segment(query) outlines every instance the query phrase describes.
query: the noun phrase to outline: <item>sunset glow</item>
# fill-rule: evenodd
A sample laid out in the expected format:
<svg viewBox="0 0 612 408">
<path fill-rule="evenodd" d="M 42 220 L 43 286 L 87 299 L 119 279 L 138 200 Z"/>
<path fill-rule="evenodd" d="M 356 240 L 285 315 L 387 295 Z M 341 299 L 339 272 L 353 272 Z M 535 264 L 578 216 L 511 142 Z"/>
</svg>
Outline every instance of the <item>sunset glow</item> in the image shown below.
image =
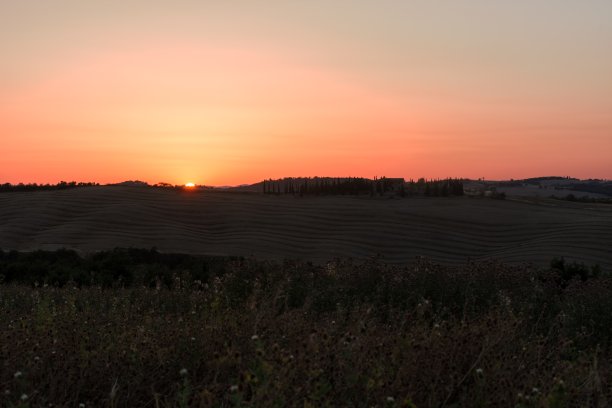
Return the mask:
<svg viewBox="0 0 612 408">
<path fill-rule="evenodd" d="M 191 177 L 207 185 L 230 185 L 286 176 L 353 176 L 515 178 L 548 175 L 612 178 L 612 4 L 608 1 L 572 2 L 497 2 L 493 8 L 490 1 L 430 2 L 331 2 L 218 2 L 183 1 L 172 7 L 160 2 L 77 2 L 65 0 L 46 3 L 24 0 L 0 4 L 0 49 L 4 58 L 0 68 L 0 131 L 2 146 L 0 182 L 54 182 L 73 179 L 106 183 L 130 179 L 178 184 Z"/>
</svg>

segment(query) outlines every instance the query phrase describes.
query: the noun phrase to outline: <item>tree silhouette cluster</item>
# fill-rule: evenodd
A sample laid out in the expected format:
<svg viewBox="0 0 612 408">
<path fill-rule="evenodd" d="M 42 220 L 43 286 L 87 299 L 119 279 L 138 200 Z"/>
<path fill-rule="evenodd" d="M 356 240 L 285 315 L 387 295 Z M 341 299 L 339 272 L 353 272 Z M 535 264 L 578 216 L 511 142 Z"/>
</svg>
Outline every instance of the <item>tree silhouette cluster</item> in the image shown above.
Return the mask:
<svg viewBox="0 0 612 408">
<path fill-rule="evenodd" d="M 406 183 L 406 195 L 411 196 L 419 195 L 440 197 L 441 196 L 460 196 L 464 195 L 464 187 L 463 180 L 459 179 L 453 179 L 449 178 L 445 179 L 432 179 L 428 180 L 420 177 L 417 181 L 411 180 Z"/>
<path fill-rule="evenodd" d="M 157 183 L 152 185 L 146 184 L 145 187 L 146 187 L 175 190 L 184 190 L 188 187 L 182 184 L 172 184 L 165 182 L 159 182 Z M 203 185 L 198 184 L 194 186 L 191 187 L 193 188 L 195 187 L 196 189 L 201 190 L 203 189 L 210 190 L 214 189 L 214 187 Z"/>
<path fill-rule="evenodd" d="M 25 183 L 14 184 L 8 183 L 0 184 L 0 192 L 25 191 L 52 190 L 58 190 L 82 187 L 98 186 L 100 183 L 88 182 L 77 182 L 73 181 L 69 182 L 61 181 L 56 184 L 41 184 L 33 183 L 23 184 Z"/>
<path fill-rule="evenodd" d="M 407 182 L 402 178 L 389 178 L 385 177 L 370 179 L 353 177 L 343 178 L 321 177 L 314 177 L 310 178 L 295 178 L 269 179 L 262 182 L 263 194 L 283 194 L 300 195 L 367 195 L 374 196 L 395 195 L 403 197 L 410 196 L 442 196 L 463 195 L 463 181 L 459 179 L 427 180 L 422 178 L 417 181 L 411 180 Z"/>
<path fill-rule="evenodd" d="M 383 194 L 393 192 L 399 192 L 404 186 L 404 179 L 390 178 L 385 177 L 372 179 L 353 177 L 342 178 L 324 177 L 318 177 L 304 178 L 286 178 L 274 180 L 270 179 L 262 181 L 263 194 L 271 194 L 314 195 L 366 195 Z"/>
</svg>

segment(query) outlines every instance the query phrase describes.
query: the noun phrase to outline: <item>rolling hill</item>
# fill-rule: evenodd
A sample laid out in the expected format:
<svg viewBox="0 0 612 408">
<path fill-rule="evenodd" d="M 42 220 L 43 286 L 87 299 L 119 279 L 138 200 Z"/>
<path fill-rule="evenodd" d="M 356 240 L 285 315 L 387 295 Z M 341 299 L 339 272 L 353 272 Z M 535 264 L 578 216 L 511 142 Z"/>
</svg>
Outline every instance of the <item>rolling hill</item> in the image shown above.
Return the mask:
<svg viewBox="0 0 612 408">
<path fill-rule="evenodd" d="M 98 186 L 68 190 L 0 193 L 0 248 L 22 250 L 71 248 L 86 252 L 115 247 L 156 247 L 161 251 L 202 254 L 253 255 L 264 258 L 301 258 L 320 262 L 335 257 L 363 258 L 379 254 L 385 262 L 402 263 L 419 256 L 426 256 L 443 263 L 493 258 L 508 262 L 530 262 L 546 264 L 556 256 L 599 264 L 606 270 L 612 270 L 612 206 L 564 202 L 543 199 L 501 200 L 476 199 L 464 197 L 391 199 L 341 196 L 307 197 L 280 196 L 220 191 L 181 191 L 132 186 Z"/>
</svg>

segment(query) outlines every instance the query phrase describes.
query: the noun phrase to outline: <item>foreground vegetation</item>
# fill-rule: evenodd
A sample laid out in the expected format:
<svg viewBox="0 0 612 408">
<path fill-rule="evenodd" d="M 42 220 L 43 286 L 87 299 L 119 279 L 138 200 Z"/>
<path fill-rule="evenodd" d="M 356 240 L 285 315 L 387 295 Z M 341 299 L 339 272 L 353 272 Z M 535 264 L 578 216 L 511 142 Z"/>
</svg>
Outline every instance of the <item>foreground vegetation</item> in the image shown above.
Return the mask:
<svg viewBox="0 0 612 408">
<path fill-rule="evenodd" d="M 611 360 L 612 320 L 612 280 L 599 270 L 558 260 L 545 270 L 492 263 L 472 263 L 457 267 L 444 267 L 421 259 L 408 266 L 388 266 L 373 260 L 359 263 L 340 259 L 321 266 L 298 262 L 279 263 L 237 258 L 209 258 L 160 254 L 154 251 L 116 250 L 82 258 L 70 251 L 0 254 L 0 272 L 5 283 L 0 286 L 0 406 L 28 407 L 49 406 L 179 406 L 294 406 L 307 407 L 330 406 L 386 407 L 493 406 L 524 407 L 607 406 L 612 399 Z"/>
</svg>

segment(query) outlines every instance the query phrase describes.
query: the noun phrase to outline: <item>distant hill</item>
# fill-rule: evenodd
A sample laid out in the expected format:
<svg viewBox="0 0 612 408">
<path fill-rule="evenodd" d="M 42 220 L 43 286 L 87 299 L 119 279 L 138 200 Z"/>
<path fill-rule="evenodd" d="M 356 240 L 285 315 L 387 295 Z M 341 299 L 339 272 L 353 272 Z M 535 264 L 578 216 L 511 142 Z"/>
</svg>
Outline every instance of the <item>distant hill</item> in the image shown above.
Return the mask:
<svg viewBox="0 0 612 408">
<path fill-rule="evenodd" d="M 107 184 L 113 186 L 148 186 L 150 185 L 146 182 L 138 180 L 128 180 L 123 182 Z"/>
<path fill-rule="evenodd" d="M 486 180 L 471 180 L 466 183 L 466 187 L 471 190 L 487 190 L 501 192 L 508 196 L 539 197 L 564 197 L 570 195 L 577 197 L 600 198 L 607 198 L 612 197 L 612 181 L 608 180 L 596 179 L 581 180 L 576 178 L 568 177 L 548 176 L 546 177 L 536 177 L 523 179 L 494 181 Z"/>
<path fill-rule="evenodd" d="M 260 193 L 263 192 L 263 182 L 257 182 L 259 183 L 249 184 L 243 184 L 236 186 L 223 186 L 213 187 L 216 189 L 231 191 L 238 192 L 256 192 Z"/>
<path fill-rule="evenodd" d="M 568 180 L 576 181 L 580 180 L 576 178 L 567 177 L 555 176 L 545 176 L 543 177 L 536 177 L 523 179 L 522 181 L 529 183 L 530 182 L 555 181 Z"/>
<path fill-rule="evenodd" d="M 612 197 L 612 181 L 588 180 L 585 180 L 570 184 L 567 188 L 576 191 L 589 193 L 600 194 L 606 195 Z"/>
</svg>

